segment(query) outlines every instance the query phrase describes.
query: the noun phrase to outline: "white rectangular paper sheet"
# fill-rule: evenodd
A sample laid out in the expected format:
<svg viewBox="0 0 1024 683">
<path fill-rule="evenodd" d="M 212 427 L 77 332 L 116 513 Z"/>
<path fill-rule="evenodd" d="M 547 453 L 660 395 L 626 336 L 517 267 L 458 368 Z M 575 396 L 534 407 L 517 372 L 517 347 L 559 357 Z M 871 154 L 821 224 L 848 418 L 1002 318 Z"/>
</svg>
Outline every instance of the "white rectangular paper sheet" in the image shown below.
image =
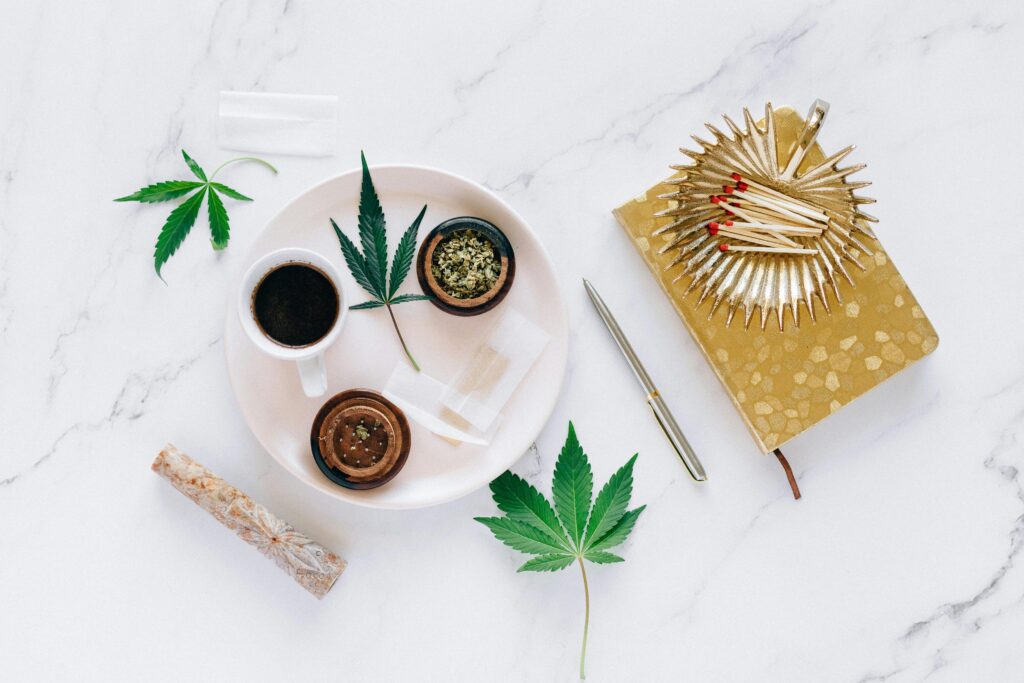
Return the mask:
<svg viewBox="0 0 1024 683">
<path fill-rule="evenodd" d="M 481 431 L 489 430 L 513 393 L 548 343 L 550 335 L 513 308 L 506 308 L 505 312 L 474 356 L 458 375 L 448 384 L 440 398 L 442 404 L 466 420 L 475 428 Z"/>
<path fill-rule="evenodd" d="M 445 389 L 444 384 L 423 372 L 414 371 L 406 362 L 401 362 L 394 369 L 382 393 L 389 400 L 396 404 L 410 418 L 437 435 L 454 442 L 461 442 L 479 445 L 488 445 L 497 429 L 497 422 L 485 433 L 472 427 L 457 415 L 453 413 L 441 403 L 441 396 Z"/>
<path fill-rule="evenodd" d="M 300 95 L 291 94 L 221 91 L 218 124 L 218 139 L 221 147 L 238 151 L 311 156 L 332 156 L 336 150 L 338 119 L 338 98 L 334 96 Z"/>
</svg>

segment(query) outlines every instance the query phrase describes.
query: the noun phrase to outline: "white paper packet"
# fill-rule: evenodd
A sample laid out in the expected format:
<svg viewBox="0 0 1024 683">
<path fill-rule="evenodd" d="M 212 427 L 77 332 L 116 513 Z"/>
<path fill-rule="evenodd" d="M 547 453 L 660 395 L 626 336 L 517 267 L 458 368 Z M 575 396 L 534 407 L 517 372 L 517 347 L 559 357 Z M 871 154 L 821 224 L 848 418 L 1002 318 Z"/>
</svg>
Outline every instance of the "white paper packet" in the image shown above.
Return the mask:
<svg viewBox="0 0 1024 683">
<path fill-rule="evenodd" d="M 313 156 L 332 156 L 336 150 L 338 121 L 338 97 L 273 93 L 222 91 L 220 95 L 218 122 L 218 140 L 221 147 L 240 151 Z"/>
<path fill-rule="evenodd" d="M 443 383 L 423 372 L 417 372 L 403 361 L 395 367 L 382 393 L 389 400 L 396 404 L 408 417 L 432 432 L 448 440 L 479 445 L 486 445 L 490 443 L 498 426 L 498 421 L 485 433 L 473 428 L 470 424 L 445 407 L 440 400 L 445 388 Z"/>
<path fill-rule="evenodd" d="M 440 398 L 443 405 L 467 421 L 476 429 L 485 432 L 492 427 L 508 400 L 550 340 L 550 335 L 513 308 L 509 307 L 491 330 L 487 338 L 470 361 L 445 388 Z"/>
</svg>

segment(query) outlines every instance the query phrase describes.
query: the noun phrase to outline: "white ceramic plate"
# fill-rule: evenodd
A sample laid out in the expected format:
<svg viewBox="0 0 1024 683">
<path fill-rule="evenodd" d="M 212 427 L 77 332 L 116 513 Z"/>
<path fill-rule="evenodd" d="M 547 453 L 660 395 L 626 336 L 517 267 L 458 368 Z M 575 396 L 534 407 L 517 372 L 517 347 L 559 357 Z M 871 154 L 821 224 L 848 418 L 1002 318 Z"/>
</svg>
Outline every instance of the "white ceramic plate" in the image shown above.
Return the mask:
<svg viewBox="0 0 1024 683">
<path fill-rule="evenodd" d="M 407 464 L 394 480 L 374 490 L 358 491 L 338 487 L 320 473 L 310 451 L 310 427 L 317 410 L 332 394 L 351 388 L 382 389 L 396 364 L 407 362 L 387 314 L 381 310 L 351 311 L 339 338 L 327 352 L 328 394 L 311 400 L 303 395 L 294 363 L 273 359 L 256 349 L 240 327 L 236 303 L 241 274 L 264 253 L 283 247 L 303 247 L 323 254 L 342 270 L 350 305 L 368 298 L 347 272 L 329 216 L 358 243 L 356 231 L 360 174 L 358 169 L 330 178 L 301 194 L 272 219 L 255 242 L 233 280 L 226 320 L 225 345 L 229 374 L 241 412 L 257 439 L 289 472 L 319 491 L 356 504 L 380 508 L 418 508 L 453 500 L 484 486 L 523 455 L 549 418 L 561 388 L 567 363 L 568 331 L 565 306 L 552 263 L 534 232 L 513 209 L 487 189 L 462 177 L 432 168 L 394 165 L 372 168 L 373 179 L 386 215 L 391 247 L 425 203 L 429 206 L 419 232 L 421 240 L 437 223 L 463 214 L 488 219 L 505 232 L 516 254 L 516 278 L 505 301 L 479 317 L 461 318 L 444 313 L 428 302 L 405 303 L 394 309 L 407 342 L 425 372 L 446 382 L 479 345 L 490 326 L 506 307 L 514 307 L 550 333 L 552 339 L 504 409 L 502 422 L 490 446 L 452 445 L 412 422 L 412 447 Z M 414 267 L 400 291 L 420 293 Z"/>
</svg>

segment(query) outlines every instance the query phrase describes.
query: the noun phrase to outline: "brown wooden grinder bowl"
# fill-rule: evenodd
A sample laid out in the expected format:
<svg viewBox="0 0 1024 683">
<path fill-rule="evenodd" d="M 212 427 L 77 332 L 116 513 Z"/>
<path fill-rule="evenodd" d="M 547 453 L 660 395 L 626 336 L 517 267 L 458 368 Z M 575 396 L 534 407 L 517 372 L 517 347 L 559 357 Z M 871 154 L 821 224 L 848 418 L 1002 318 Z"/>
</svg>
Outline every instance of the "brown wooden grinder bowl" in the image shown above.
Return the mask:
<svg viewBox="0 0 1024 683">
<path fill-rule="evenodd" d="M 353 389 L 336 394 L 325 403 L 314 419 L 311 431 L 311 446 L 314 459 L 320 469 L 332 482 L 350 489 L 367 489 L 381 486 L 396 476 L 407 460 L 411 444 L 410 430 L 408 420 L 400 409 L 377 392 L 365 389 Z"/>
<path fill-rule="evenodd" d="M 481 314 L 493 308 L 504 299 L 512 285 L 515 274 L 515 254 L 507 238 L 494 224 L 483 219 L 468 216 L 449 219 L 441 223 L 430 232 L 422 243 L 418 253 L 416 267 L 417 277 L 424 293 L 432 296 L 432 303 L 445 312 L 460 316 L 472 316 Z M 486 293 L 470 299 L 459 299 L 448 294 L 434 278 L 431 267 L 435 248 L 450 234 L 467 230 L 475 231 L 492 243 L 500 260 L 501 270 L 495 285 Z"/>
</svg>

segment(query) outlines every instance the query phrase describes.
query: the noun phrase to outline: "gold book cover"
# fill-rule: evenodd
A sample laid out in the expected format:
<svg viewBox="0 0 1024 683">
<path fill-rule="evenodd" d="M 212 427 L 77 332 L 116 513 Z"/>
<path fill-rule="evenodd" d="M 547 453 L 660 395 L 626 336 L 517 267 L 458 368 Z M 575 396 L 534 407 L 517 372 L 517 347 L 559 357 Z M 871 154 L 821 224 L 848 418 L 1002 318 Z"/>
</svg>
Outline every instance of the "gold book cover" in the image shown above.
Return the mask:
<svg viewBox="0 0 1024 683">
<path fill-rule="evenodd" d="M 694 275 L 684 273 L 674 250 L 662 251 L 675 235 L 654 233 L 674 221 L 672 216 L 655 217 L 679 204 L 664 196 L 678 191 L 684 170 L 615 209 L 613 213 L 634 244 L 727 391 L 761 450 L 767 454 L 882 382 L 932 352 L 938 344 L 938 335 L 878 239 L 871 236 L 869 250 L 850 249 L 861 267 L 848 269 L 852 283 L 836 276 L 836 285 L 821 297 L 807 297 L 817 312 L 812 320 L 806 301 L 794 302 L 783 326 L 784 309 L 766 325 L 758 315 L 736 315 L 733 321 L 727 307 L 700 301 L 700 287 L 690 288 Z M 774 155 L 780 168 L 786 168 L 808 123 L 791 108 L 778 108 L 767 132 L 775 137 Z M 828 161 L 818 144 L 811 141 L 796 173 Z M 749 120 L 764 135 L 765 120 L 756 124 Z"/>
</svg>

